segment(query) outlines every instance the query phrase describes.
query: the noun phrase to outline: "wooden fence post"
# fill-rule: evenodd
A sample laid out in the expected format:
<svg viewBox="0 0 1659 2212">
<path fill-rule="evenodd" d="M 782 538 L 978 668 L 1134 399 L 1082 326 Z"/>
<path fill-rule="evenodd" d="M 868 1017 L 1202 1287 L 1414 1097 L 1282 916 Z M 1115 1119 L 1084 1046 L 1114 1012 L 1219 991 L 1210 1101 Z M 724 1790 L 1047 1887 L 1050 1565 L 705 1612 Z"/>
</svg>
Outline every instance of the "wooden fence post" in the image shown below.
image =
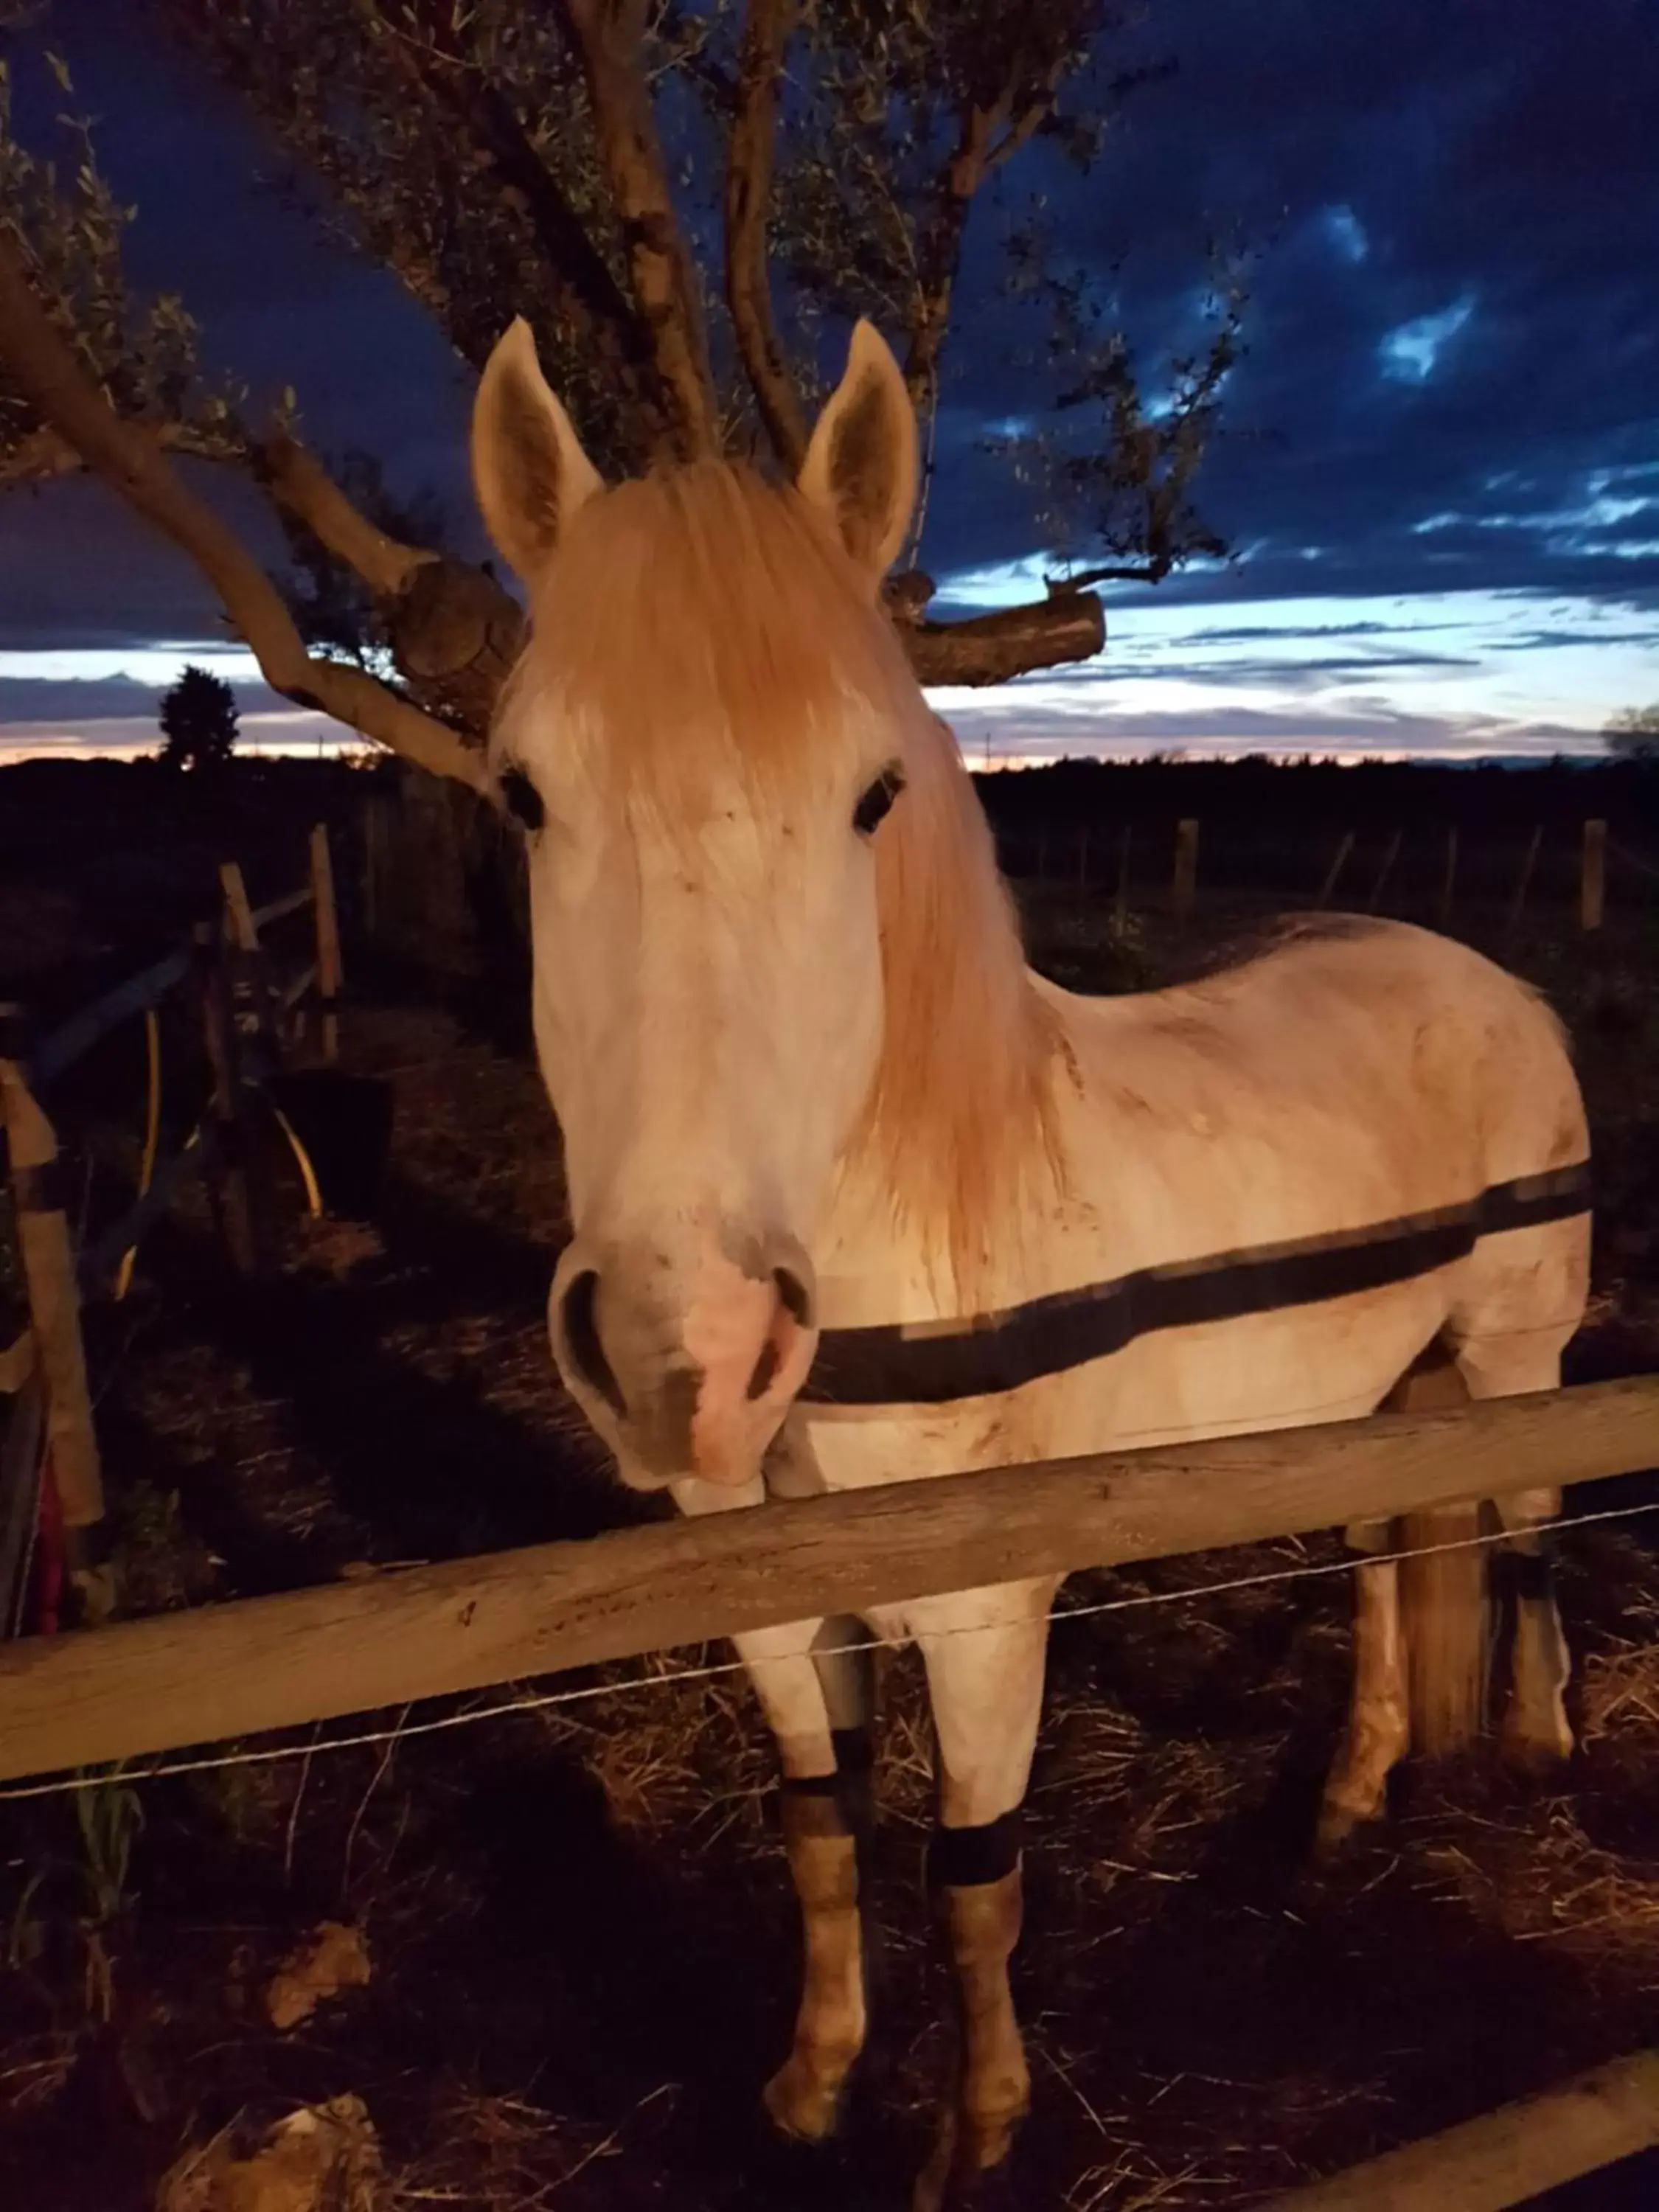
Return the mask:
<svg viewBox="0 0 1659 2212">
<path fill-rule="evenodd" d="M 1352 854 L 1355 842 L 1355 833 L 1351 830 L 1344 832 L 1315 901 L 1315 910 L 1322 910 L 1327 908 L 1346 863 Z"/>
<path fill-rule="evenodd" d="M 1583 834 L 1581 898 L 1581 924 L 1586 933 L 1602 927 L 1605 911 L 1607 826 L 1605 819 L 1591 819 L 1584 822 Z"/>
<path fill-rule="evenodd" d="M 386 803 L 380 793 L 371 792 L 364 798 L 361 819 L 362 855 L 362 926 L 364 935 L 372 944 L 379 939 L 383 925 L 381 899 L 383 869 L 382 854 L 386 827 Z"/>
<path fill-rule="evenodd" d="M 1449 925 L 1452 913 L 1458 857 L 1459 833 L 1455 824 L 1447 827 L 1444 862 L 1437 912 L 1437 925 L 1443 929 Z"/>
<path fill-rule="evenodd" d="M 246 987 L 248 1007 L 258 1034 L 274 1060 L 280 1051 L 280 1038 L 270 977 L 260 940 L 258 920 L 252 910 L 240 865 L 229 860 L 222 864 L 219 872 L 224 896 L 228 941 L 236 949 L 236 976 Z"/>
<path fill-rule="evenodd" d="M 1393 872 L 1401 846 L 1403 832 L 1397 827 L 1391 836 L 1374 883 L 1369 903 L 1369 910 L 1374 913 L 1378 910 L 1385 890 Z"/>
<path fill-rule="evenodd" d="M 1507 918 L 1507 930 L 1512 935 L 1519 927 L 1527 895 L 1541 844 L 1542 824 L 1535 826 L 1528 843 Z"/>
<path fill-rule="evenodd" d="M 1090 833 L 1086 822 L 1082 827 L 1080 832 L 1079 859 L 1079 889 L 1080 894 L 1086 895 L 1088 885 L 1088 871 L 1090 848 Z"/>
<path fill-rule="evenodd" d="M 339 1021 L 337 1004 L 343 977 L 337 913 L 331 853 L 326 826 L 319 822 L 311 831 L 310 855 L 317 955 L 318 990 L 321 1010 L 323 1060 L 327 1065 L 337 1062 L 339 1053 Z"/>
<path fill-rule="evenodd" d="M 204 923 L 192 933 L 197 952 L 204 1046 L 212 1078 L 211 1109 L 216 1134 L 209 1173 L 210 1194 L 221 1236 L 234 1266 L 244 1274 L 254 1272 L 259 1254 L 246 1159 L 245 1124 L 240 1110 L 237 1042 L 223 950 L 223 932 Z"/>
<path fill-rule="evenodd" d="M 1183 925 L 1191 915 L 1196 892 L 1200 822 L 1193 818 L 1183 818 L 1178 821 L 1172 883 L 1172 904 L 1176 922 Z"/>
<path fill-rule="evenodd" d="M 1121 830 L 1119 846 L 1118 866 L 1113 917 L 1115 933 L 1121 939 L 1126 934 L 1127 927 L 1132 838 L 1132 824 L 1126 822 Z"/>
<path fill-rule="evenodd" d="M 17 1060 L 0 1060 L 0 1078 L 15 1224 L 46 1408 L 47 1450 L 65 1531 L 68 1571 L 86 1620 L 106 1619 L 113 1606 L 113 1582 L 102 1552 L 104 1496 L 82 1340 L 75 1254 L 59 1182 L 57 1136 Z M 20 1018 L 8 1008 L 14 1027 Z"/>
</svg>

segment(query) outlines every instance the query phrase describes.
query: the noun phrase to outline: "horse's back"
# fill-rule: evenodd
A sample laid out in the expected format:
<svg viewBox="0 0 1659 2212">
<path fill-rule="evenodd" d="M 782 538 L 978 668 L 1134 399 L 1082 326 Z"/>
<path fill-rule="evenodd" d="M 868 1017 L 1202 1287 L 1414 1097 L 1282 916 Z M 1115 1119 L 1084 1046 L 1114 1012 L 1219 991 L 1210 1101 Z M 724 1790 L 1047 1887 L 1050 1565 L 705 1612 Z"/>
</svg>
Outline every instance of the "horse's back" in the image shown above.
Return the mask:
<svg viewBox="0 0 1659 2212">
<path fill-rule="evenodd" d="M 1243 1212 L 1291 1204 L 1304 1182 L 1314 1206 L 1381 1203 L 1388 1214 L 1458 1201 L 1486 1187 L 1582 1161 L 1589 1148 L 1583 1105 L 1559 1021 L 1531 988 L 1468 947 L 1408 924 L 1340 916 L 1290 925 L 1262 951 L 1196 981 L 1160 992 L 1097 1000 L 1056 994 L 1075 1073 L 1067 1162 L 1090 1182 L 1091 1121 L 1111 1122 L 1118 1142 L 1109 1180 L 1166 1164 L 1180 1186 L 1224 1182 Z M 1279 1169 L 1242 1187 L 1239 1170 Z"/>
</svg>

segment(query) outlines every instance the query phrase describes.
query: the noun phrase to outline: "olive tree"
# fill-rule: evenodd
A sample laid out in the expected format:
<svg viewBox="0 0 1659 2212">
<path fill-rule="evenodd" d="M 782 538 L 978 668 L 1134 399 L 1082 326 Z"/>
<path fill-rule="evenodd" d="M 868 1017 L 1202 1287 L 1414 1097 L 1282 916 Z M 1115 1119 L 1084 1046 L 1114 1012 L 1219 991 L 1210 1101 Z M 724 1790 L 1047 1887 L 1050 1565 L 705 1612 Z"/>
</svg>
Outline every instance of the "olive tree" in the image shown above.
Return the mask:
<svg viewBox="0 0 1659 2212">
<path fill-rule="evenodd" d="M 1024 216 L 1007 181 L 1017 163 L 1092 167 L 1119 107 L 1152 72 L 1116 68 L 1112 0 L 134 0 L 150 36 L 188 41 L 280 141 L 296 179 L 357 250 L 391 268 L 465 361 L 479 367 L 511 314 L 523 313 L 592 452 L 612 474 L 719 452 L 793 472 L 804 455 L 824 326 L 869 313 L 895 342 L 931 447 L 970 222 L 998 191 L 1008 293 L 1044 321 L 1057 410 L 1049 427 L 975 465 L 1017 466 L 1063 520 L 1081 572 L 1031 605 L 948 624 L 926 618 L 932 585 L 913 565 L 890 585 L 890 605 L 922 681 L 978 684 L 1094 653 L 1104 630 L 1092 584 L 1109 576 L 1156 581 L 1192 555 L 1222 550 L 1194 507 L 1191 484 L 1237 345 L 1237 301 L 1220 300 L 1205 351 L 1176 365 L 1157 405 L 1145 404 L 1124 343 L 1101 319 L 1086 271 L 1065 267 L 1040 228 L 1039 165 Z M 181 299 L 133 302 L 121 278 L 122 209 L 100 173 L 89 133 L 72 122 L 72 174 L 17 143 L 0 110 L 0 484 L 91 467 L 198 562 L 274 689 L 465 782 L 482 780 L 477 745 L 520 637 L 520 609 L 493 574 L 392 526 L 373 459 L 336 472 L 304 444 L 296 397 L 257 423 L 237 392 L 207 388 L 196 367 L 194 325 Z M 245 471 L 276 507 L 319 601 L 352 605 L 384 651 L 366 657 L 295 609 L 173 463 L 183 453 Z M 0 0 L 0 23 L 40 13 L 20 0 Z"/>
</svg>

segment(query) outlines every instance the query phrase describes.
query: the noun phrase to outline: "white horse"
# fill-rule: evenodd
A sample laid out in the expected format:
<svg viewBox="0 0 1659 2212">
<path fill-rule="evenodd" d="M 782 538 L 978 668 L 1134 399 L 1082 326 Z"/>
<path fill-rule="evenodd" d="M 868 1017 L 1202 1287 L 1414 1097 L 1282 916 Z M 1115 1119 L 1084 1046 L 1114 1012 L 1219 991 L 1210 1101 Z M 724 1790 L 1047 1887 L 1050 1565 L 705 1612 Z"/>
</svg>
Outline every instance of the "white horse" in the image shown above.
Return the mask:
<svg viewBox="0 0 1659 2212">
<path fill-rule="evenodd" d="M 915 422 L 889 349 L 862 324 L 793 488 L 710 459 L 607 489 L 584 453 L 518 322 L 488 363 L 473 421 L 474 481 L 494 540 L 531 592 L 532 633 L 493 738 L 496 775 L 528 833 L 537 1048 L 562 1130 L 574 1233 L 552 1285 L 550 1333 L 563 1377 L 632 1486 L 666 1486 L 686 1513 L 1091 1450 L 1367 1415 L 1436 1343 L 1476 1397 L 1553 1387 L 1587 1292 L 1586 1121 L 1557 1024 L 1531 992 L 1468 950 L 1404 925 L 1328 921 L 1206 981 L 1133 998 L 1073 997 L 1029 971 L 985 823 L 951 734 L 927 708 L 878 597 L 906 532 L 916 487 Z M 921 1644 L 937 1729 L 939 1820 L 930 1870 L 963 1997 L 959 2089 L 916 2202 L 954 2201 L 1005 2157 L 1029 2087 L 1006 1974 L 1022 1913 L 1017 1824 L 1038 1723 L 1052 1577 L 856 1611 L 873 1632 Z M 813 1649 L 848 1642 L 848 1623 L 809 1621 L 737 1639 L 781 1753 L 784 1836 L 805 1921 L 805 1981 L 792 2053 L 766 2092 L 774 2119 L 799 2137 L 825 2136 L 866 2029 L 854 1820 L 860 1670 Z M 1409 1669 L 1395 1565 L 1358 1565 L 1355 1708 L 1324 1808 L 1328 1838 L 1375 1814 L 1419 1711 L 1451 1735 L 1474 1716 L 1486 1650 L 1471 1582 L 1438 1660 Z M 1541 1492 L 1503 1504 L 1524 1551 L 1509 1732 L 1520 1746 L 1565 1753 L 1565 1652 L 1533 1528 L 1557 1504 Z"/>
</svg>

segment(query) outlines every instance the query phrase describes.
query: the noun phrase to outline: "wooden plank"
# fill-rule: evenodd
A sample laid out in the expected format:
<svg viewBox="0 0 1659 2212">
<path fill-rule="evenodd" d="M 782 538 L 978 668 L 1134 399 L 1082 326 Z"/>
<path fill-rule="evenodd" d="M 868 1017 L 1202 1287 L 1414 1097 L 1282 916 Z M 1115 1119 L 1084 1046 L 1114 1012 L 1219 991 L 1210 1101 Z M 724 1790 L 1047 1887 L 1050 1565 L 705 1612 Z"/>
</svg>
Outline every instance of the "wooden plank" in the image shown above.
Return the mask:
<svg viewBox="0 0 1659 2212">
<path fill-rule="evenodd" d="M 1607 841 L 1607 821 L 1592 819 L 1584 821 L 1583 836 L 1581 896 L 1581 925 L 1585 933 L 1598 930 L 1603 926 L 1605 912 Z"/>
<path fill-rule="evenodd" d="M 21 1624 L 25 1600 L 25 1570 L 38 1516 L 44 1418 L 43 1395 L 37 1381 L 21 1391 L 7 1419 L 0 1448 L 0 1640 L 10 1637 Z"/>
<path fill-rule="evenodd" d="M 665 1523 L 128 1623 L 88 1639 L 37 1639 L 0 1654 L 0 1778 L 154 1753 L 609 1661 L 863 1605 L 1269 1538 L 1455 1501 L 1638 1471 L 1659 1455 L 1659 1376 L 1485 1402 L 1460 1412 L 1389 1416 L 897 1484 Z"/>
<path fill-rule="evenodd" d="M 15 1062 L 0 1062 L 0 1089 L 9 1157 L 15 1224 L 40 1371 L 46 1396 L 48 1442 L 56 1485 L 67 1528 L 87 1528 L 97 1524 L 105 1514 L 100 1464 L 94 1426 L 81 1327 L 76 1267 L 67 1218 L 53 1189 L 59 1159 L 55 1131 Z"/>
<path fill-rule="evenodd" d="M 1560 2089 L 1510 2105 L 1324 2181 L 1273 2200 L 1264 2212 L 1501 2212 L 1659 2143 L 1659 2051 L 1650 2051 L 1585 2074 Z"/>
<path fill-rule="evenodd" d="M 224 894 L 228 939 L 238 957 L 233 966 L 233 981 L 238 991 L 246 994 L 244 1002 L 274 1064 L 280 1055 L 277 1014 L 269 963 L 260 940 L 258 918 L 251 907 L 242 872 L 238 863 L 227 862 L 221 865 L 220 874 Z"/>
<path fill-rule="evenodd" d="M 312 993 L 319 982 L 319 967 L 314 961 L 289 981 L 279 993 L 277 1001 L 279 1011 L 284 1014 L 289 1013 Z"/>
<path fill-rule="evenodd" d="M 324 1063 L 333 1066 L 338 1060 L 339 1030 L 337 1003 L 343 975 L 331 857 L 325 824 L 317 823 L 311 833 L 310 853 L 311 877 L 315 910 L 316 970 L 322 1014 L 322 1042 Z"/>
<path fill-rule="evenodd" d="M 232 860 L 222 863 L 219 871 L 232 942 L 244 953 L 258 952 L 260 944 L 258 920 L 252 910 L 240 866 Z"/>
<path fill-rule="evenodd" d="M 217 1229 L 233 1265 L 241 1273 L 253 1273 L 262 1255 L 246 1163 L 238 1047 L 222 933 L 204 924 L 198 933 L 202 1017 L 205 1050 L 213 1079 L 211 1109 L 216 1142 L 210 1159 L 210 1191 Z"/>
<path fill-rule="evenodd" d="M 29 1057 L 27 1078 L 37 1094 L 45 1090 L 112 1029 L 157 1002 L 188 975 L 191 962 L 190 948 L 182 947 L 118 986 L 52 1032 Z"/>
<path fill-rule="evenodd" d="M 311 904 L 314 896 L 313 886 L 308 883 L 295 890 L 258 908 L 251 910 L 249 916 L 256 935 L 277 924 Z"/>
</svg>

